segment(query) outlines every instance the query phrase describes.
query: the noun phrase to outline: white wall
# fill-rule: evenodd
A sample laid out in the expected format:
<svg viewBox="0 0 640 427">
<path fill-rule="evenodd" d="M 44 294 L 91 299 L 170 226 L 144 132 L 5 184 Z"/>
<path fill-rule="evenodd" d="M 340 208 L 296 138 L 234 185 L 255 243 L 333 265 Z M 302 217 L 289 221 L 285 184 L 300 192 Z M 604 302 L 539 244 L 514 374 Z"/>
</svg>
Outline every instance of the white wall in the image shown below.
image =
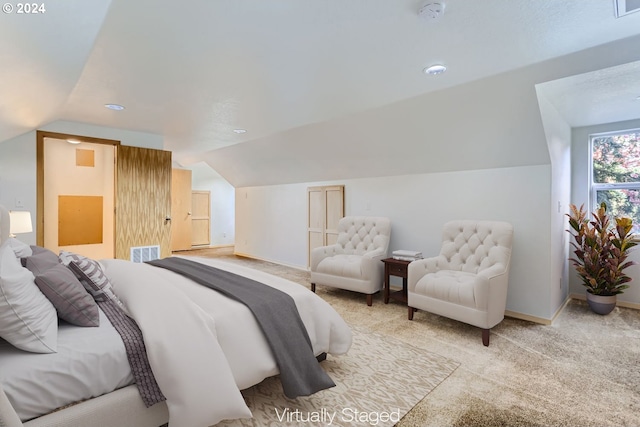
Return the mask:
<svg viewBox="0 0 640 427">
<path fill-rule="evenodd" d="M 0 143 L 0 204 L 11 210 L 30 210 L 34 222 L 36 217 L 36 131 L 32 131 Z M 64 121 L 57 121 L 42 127 L 39 130 L 115 140 L 119 140 L 124 145 L 156 149 L 163 149 L 163 137 L 159 135 Z M 34 225 L 34 232 L 20 235 L 20 240 L 29 244 L 36 244 L 35 222 Z M 24 207 L 16 207 L 16 199 L 22 200 Z"/>
<path fill-rule="evenodd" d="M 565 214 L 568 210 L 571 193 L 571 126 L 564 120 L 556 109 L 545 97 L 538 93 L 538 100 L 551 160 L 551 197 L 550 216 L 551 228 L 550 232 L 551 238 L 551 245 L 549 253 L 551 268 L 551 280 L 549 286 L 549 294 L 550 310 L 555 310 L 562 306 L 569 294 L 568 259 L 568 235 L 565 231 Z"/>
<path fill-rule="evenodd" d="M 307 216 L 306 190 L 309 185 L 345 184 L 345 215 L 359 215 L 386 216 L 391 219 L 392 231 L 390 250 L 402 249 L 419 250 L 427 256 L 437 254 L 440 246 L 442 224 L 451 219 L 487 219 L 510 221 L 515 229 L 507 308 L 511 311 L 547 319 L 553 316 L 555 308 L 550 305 L 549 284 L 551 280 L 550 239 L 550 208 L 551 167 L 547 165 L 521 167 L 355 179 L 349 180 L 237 188 L 236 193 L 236 252 L 288 265 L 306 268 L 307 260 L 306 220 Z"/>
<path fill-rule="evenodd" d="M 27 210 L 31 212 L 34 232 L 30 233 L 20 234 L 19 239 L 28 244 L 36 244 L 36 238 L 36 138 L 35 132 L 29 132 L 11 140 L 0 143 L 0 204 L 11 210 Z"/>
<path fill-rule="evenodd" d="M 572 138 L 572 192 L 571 203 L 578 205 L 583 204 L 589 208 L 589 167 L 590 163 L 589 136 L 593 134 L 632 129 L 640 129 L 640 119 L 628 121 L 583 127 L 573 129 Z M 634 304 L 640 304 L 640 264 L 629 268 L 627 272 L 633 280 L 629 283 L 630 287 L 622 294 L 618 296 L 618 300 Z M 571 268 L 569 293 L 584 295 L 585 289 L 580 283 L 580 279 Z M 640 263 L 640 247 L 635 247 L 629 259 Z"/>
</svg>

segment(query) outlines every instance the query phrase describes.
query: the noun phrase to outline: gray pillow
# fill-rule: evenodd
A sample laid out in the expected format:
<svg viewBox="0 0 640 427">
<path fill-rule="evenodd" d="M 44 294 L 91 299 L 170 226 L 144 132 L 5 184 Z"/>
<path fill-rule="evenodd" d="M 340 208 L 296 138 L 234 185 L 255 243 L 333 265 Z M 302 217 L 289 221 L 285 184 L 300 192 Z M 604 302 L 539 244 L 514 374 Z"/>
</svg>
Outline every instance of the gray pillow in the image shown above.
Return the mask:
<svg viewBox="0 0 640 427">
<path fill-rule="evenodd" d="M 42 273 L 35 276 L 35 283 L 41 291 L 51 302 L 57 311 L 58 317 L 70 323 L 78 326 L 93 327 L 99 326 L 99 312 L 98 307 L 91 295 L 87 292 L 82 284 L 70 270 L 59 262 L 55 264 Z"/>
<path fill-rule="evenodd" d="M 60 262 L 71 270 L 80 281 L 85 288 L 97 302 L 111 300 L 117 303 L 119 307 L 124 309 L 124 306 L 120 299 L 114 294 L 112 285 L 97 261 L 78 254 L 65 251 L 61 251 L 59 256 Z"/>
<path fill-rule="evenodd" d="M 39 249 L 33 250 L 33 255 L 21 259 L 22 265 L 31 271 L 36 276 L 45 273 L 49 269 L 59 264 L 58 256 L 53 252 L 47 249 L 38 247 Z"/>
</svg>

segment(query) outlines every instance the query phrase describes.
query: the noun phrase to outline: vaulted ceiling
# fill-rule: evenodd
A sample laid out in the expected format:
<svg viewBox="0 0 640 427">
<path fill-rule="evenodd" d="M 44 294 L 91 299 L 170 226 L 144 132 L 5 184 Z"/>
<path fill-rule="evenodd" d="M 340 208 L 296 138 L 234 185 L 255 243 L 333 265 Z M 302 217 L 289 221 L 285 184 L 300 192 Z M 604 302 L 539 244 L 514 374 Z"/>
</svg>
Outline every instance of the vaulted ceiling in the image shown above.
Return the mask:
<svg viewBox="0 0 640 427">
<path fill-rule="evenodd" d="M 444 0 L 444 15 L 434 21 L 417 13 L 428 1 L 404 0 L 91 0 L 44 1 L 45 11 L 37 14 L 3 13 L 0 17 L 0 142 L 58 120 L 78 122 L 163 135 L 165 149 L 173 151 L 175 160 L 187 166 L 205 160 L 235 186 L 356 176 L 354 157 L 390 156 L 396 150 L 410 154 L 417 140 L 428 140 L 423 128 L 417 125 L 443 109 L 453 115 L 466 95 L 460 88 L 473 91 L 496 77 L 622 39 L 632 40 L 638 48 L 609 68 L 557 79 L 552 74 L 543 91 L 570 125 L 579 126 L 640 117 L 640 67 L 630 57 L 640 61 L 640 12 L 615 19 L 613 0 Z M 405 127 L 394 139 L 394 123 L 383 129 L 372 125 L 383 118 L 408 115 L 409 110 L 417 116 Z M 446 74 L 427 76 L 422 69 L 435 63 L 447 65 Z M 371 145 L 371 135 L 360 130 L 368 127 L 386 138 Z M 310 172 L 306 159 L 324 159 L 319 170 Z M 107 103 L 123 104 L 123 112 L 105 109 Z M 471 107 L 463 118 L 471 123 L 476 114 Z M 444 150 L 430 139 L 434 154 Z M 330 149 L 323 150 L 322 143 L 331 137 Z M 614 43 L 606 54 L 618 55 Z M 388 163 L 378 157 L 375 167 Z M 446 105 L 451 98 L 458 104 Z"/>
</svg>

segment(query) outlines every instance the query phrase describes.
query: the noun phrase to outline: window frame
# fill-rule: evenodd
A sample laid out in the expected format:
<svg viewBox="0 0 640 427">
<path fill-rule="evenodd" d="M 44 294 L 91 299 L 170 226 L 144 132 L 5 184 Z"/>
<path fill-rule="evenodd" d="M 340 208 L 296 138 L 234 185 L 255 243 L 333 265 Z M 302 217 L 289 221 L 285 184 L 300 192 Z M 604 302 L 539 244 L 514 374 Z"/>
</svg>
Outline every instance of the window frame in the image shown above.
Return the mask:
<svg viewBox="0 0 640 427">
<path fill-rule="evenodd" d="M 627 189 L 640 191 L 640 181 L 620 183 L 594 183 L 594 162 L 593 158 L 594 140 L 599 138 L 615 136 L 633 133 L 640 134 L 640 128 L 631 128 L 629 129 L 619 130 L 607 132 L 591 134 L 589 136 L 589 169 L 589 205 L 593 210 L 597 209 L 597 191 L 616 190 Z"/>
</svg>

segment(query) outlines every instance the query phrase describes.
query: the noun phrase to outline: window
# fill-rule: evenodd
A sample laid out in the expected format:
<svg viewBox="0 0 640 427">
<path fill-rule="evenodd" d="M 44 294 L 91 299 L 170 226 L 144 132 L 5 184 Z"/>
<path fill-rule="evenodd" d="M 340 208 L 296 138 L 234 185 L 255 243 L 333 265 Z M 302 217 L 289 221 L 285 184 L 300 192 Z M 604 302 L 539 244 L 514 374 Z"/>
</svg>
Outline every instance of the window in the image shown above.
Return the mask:
<svg viewBox="0 0 640 427">
<path fill-rule="evenodd" d="M 601 135 L 595 135 L 591 137 L 591 151 L 592 155 L 591 170 L 591 199 L 593 208 L 599 206 L 601 202 L 605 202 L 607 206 L 607 212 L 615 216 L 632 217 L 634 224 L 633 234 L 640 234 L 640 129 Z"/>
</svg>

